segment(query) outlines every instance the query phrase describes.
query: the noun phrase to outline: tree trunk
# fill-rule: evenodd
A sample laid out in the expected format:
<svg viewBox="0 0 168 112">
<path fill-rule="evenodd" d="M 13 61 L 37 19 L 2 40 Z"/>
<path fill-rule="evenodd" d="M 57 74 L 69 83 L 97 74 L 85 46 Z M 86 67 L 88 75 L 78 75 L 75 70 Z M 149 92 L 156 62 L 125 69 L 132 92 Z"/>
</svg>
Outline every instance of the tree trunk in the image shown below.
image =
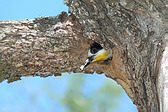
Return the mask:
<svg viewBox="0 0 168 112">
<path fill-rule="evenodd" d="M 107 77 L 109 77 L 117 81 L 122 86 L 138 108 L 139 112 L 161 112 L 160 104 L 162 101 L 159 96 L 162 90 L 158 87 L 162 87 L 158 81 L 159 77 L 159 73 L 163 51 L 165 48 L 165 36 L 167 28 L 167 14 L 166 7 L 167 9 L 166 1 L 152 0 L 148 1 L 143 0 L 140 2 L 137 0 L 123 0 L 119 1 L 113 0 L 67 0 L 66 2 L 69 7 L 71 14 L 69 17 L 65 12 L 56 17 L 40 18 L 32 20 L 16 21 L 0 21 L 0 81 L 7 79 L 9 82 L 20 79 L 21 76 L 38 75 L 44 77 L 55 74 L 58 75 L 64 72 L 81 72 L 79 68 L 84 62 L 87 56 L 87 52 L 90 45 L 93 41 L 97 41 L 106 48 L 112 48 L 113 52 L 113 59 L 109 64 L 97 63 L 92 64 L 85 69 L 84 73 L 90 73 L 95 71 L 99 73 L 105 73 Z"/>
<path fill-rule="evenodd" d="M 159 95 L 160 99 L 160 108 L 161 112 L 168 112 L 168 34 L 165 35 L 165 39 L 166 45 L 164 53 L 163 51 L 163 56 L 161 64 L 161 68 L 160 73 L 158 80 L 159 81 L 158 86 L 159 89 L 158 90 Z"/>
</svg>

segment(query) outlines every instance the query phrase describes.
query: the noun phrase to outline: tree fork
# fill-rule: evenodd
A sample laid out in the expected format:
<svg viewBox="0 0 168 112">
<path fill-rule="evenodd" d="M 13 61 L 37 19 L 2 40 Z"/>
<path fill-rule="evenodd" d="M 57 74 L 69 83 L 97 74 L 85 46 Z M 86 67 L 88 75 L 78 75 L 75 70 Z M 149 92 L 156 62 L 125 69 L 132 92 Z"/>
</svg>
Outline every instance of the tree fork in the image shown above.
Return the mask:
<svg viewBox="0 0 168 112">
<path fill-rule="evenodd" d="M 158 82 L 159 72 L 163 51 L 165 47 L 164 40 L 165 30 L 166 28 L 164 26 L 167 12 L 166 11 L 166 2 L 156 1 L 150 1 L 148 2 L 144 0 L 142 2 L 136 1 L 131 1 L 103 0 L 99 1 L 95 0 L 90 1 L 90 0 L 73 1 L 67 0 L 67 3 L 70 8 L 70 12 L 76 15 L 79 20 L 81 25 L 84 26 L 84 34 L 89 36 L 89 32 L 95 32 L 98 36 L 97 41 L 102 42 L 107 42 L 113 45 L 121 55 L 116 58 L 121 58 L 120 65 L 118 68 L 111 68 L 108 72 L 105 67 L 103 71 L 110 77 L 111 77 L 121 84 L 138 108 L 139 112 L 160 112 L 159 103 L 158 88 Z M 111 66 L 115 66 L 114 62 L 117 60 L 114 58 Z M 123 71 L 120 75 L 117 70 Z M 127 87 L 124 87 L 125 84 L 127 84 Z M 126 82 L 123 84 L 120 82 Z"/>
<path fill-rule="evenodd" d="M 56 17 L 39 18 L 31 20 L 15 21 L 0 21 L 0 81 L 7 79 L 9 82 L 17 80 L 22 76 L 34 76 L 38 75 L 44 77 L 49 76 L 54 74 L 55 76 L 59 75 L 63 72 L 80 72 L 91 73 L 95 71 L 99 73 L 105 73 L 107 77 L 109 77 L 117 81 L 122 86 L 138 108 L 139 112 L 160 112 L 158 90 L 159 92 L 158 82 L 160 63 L 165 46 L 164 42 L 165 28 L 164 24 L 166 19 L 166 11 L 164 2 L 157 1 L 153 1 L 150 3 L 143 0 L 143 2 L 139 2 L 135 0 L 130 2 L 129 1 L 121 2 L 113 0 L 103 0 L 99 1 L 93 0 L 92 1 L 86 0 L 67 0 L 66 2 L 69 7 L 71 15 L 69 17 L 65 12 Z M 87 56 L 87 51 L 90 45 L 94 41 L 96 41 L 103 45 L 107 50 L 110 46 L 113 51 L 113 59 L 109 64 L 97 63 L 92 64 L 85 69 L 85 71 L 80 71 L 79 67 L 83 64 Z"/>
</svg>

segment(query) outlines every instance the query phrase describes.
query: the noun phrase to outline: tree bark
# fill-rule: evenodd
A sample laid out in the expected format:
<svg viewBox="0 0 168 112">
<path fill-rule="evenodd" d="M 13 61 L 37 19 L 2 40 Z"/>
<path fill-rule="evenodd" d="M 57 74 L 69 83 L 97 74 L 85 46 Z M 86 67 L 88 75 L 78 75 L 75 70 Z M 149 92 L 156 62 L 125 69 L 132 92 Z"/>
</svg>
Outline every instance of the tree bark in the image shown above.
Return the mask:
<svg viewBox="0 0 168 112">
<path fill-rule="evenodd" d="M 9 82 L 20 79 L 21 76 L 33 76 L 38 75 L 44 77 L 51 75 L 59 75 L 63 72 L 82 72 L 79 68 L 84 62 L 87 57 L 87 52 L 90 45 L 93 41 L 97 41 L 104 47 L 107 49 L 112 48 L 113 52 L 113 59 L 109 64 L 99 63 L 94 63 L 87 67 L 83 72 L 87 73 L 91 73 L 95 71 L 99 73 L 105 73 L 107 77 L 109 77 L 117 81 L 125 90 L 137 107 L 139 112 L 161 112 L 159 94 L 160 88 L 158 81 L 159 73 L 163 51 L 166 45 L 164 39 L 167 29 L 167 12 L 166 10 L 168 6 L 166 1 L 156 0 L 142 0 L 141 2 L 137 0 L 123 0 L 119 1 L 115 0 L 67 0 L 66 2 L 69 7 L 70 15 L 69 17 L 65 12 L 56 17 L 40 18 L 31 20 L 17 21 L 0 21 L 0 81 L 7 79 Z"/>
<path fill-rule="evenodd" d="M 81 61 L 78 59 L 86 58 L 86 55 L 79 58 L 78 54 L 82 54 L 85 46 L 83 44 L 86 39 L 82 37 L 80 31 L 83 31 L 78 24 L 73 16 L 69 16 L 63 12 L 62 14 L 56 17 L 39 18 L 31 20 L 11 21 L 1 21 L 0 24 L 0 82 L 6 79 L 10 82 L 20 79 L 21 76 L 27 76 L 31 75 L 35 76 L 38 75 L 44 77 L 52 75 L 60 75 L 64 72 L 72 72 L 79 71 L 79 66 Z"/>
</svg>

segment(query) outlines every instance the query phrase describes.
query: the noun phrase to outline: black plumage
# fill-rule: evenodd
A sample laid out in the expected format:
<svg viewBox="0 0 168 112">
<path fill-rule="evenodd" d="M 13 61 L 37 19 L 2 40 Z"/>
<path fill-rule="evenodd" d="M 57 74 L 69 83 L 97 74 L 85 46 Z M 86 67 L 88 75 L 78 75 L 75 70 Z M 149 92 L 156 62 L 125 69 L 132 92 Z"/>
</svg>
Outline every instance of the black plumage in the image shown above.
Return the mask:
<svg viewBox="0 0 168 112">
<path fill-rule="evenodd" d="M 95 54 L 100 50 L 104 48 L 99 44 L 97 42 L 93 42 L 95 43 L 91 44 L 90 48 L 90 52 L 93 54 Z"/>
</svg>

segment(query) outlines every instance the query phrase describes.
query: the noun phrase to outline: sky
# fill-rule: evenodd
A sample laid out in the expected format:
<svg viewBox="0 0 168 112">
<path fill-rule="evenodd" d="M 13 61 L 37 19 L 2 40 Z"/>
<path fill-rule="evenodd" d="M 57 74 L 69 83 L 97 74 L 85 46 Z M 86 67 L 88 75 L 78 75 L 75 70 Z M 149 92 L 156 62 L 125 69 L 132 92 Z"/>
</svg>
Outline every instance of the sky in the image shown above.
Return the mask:
<svg viewBox="0 0 168 112">
<path fill-rule="evenodd" d="M 64 4 L 63 0 L 0 0 L 0 20 L 13 20 L 28 19 L 37 17 L 46 16 L 54 16 L 58 14 L 63 11 L 68 11 L 68 9 Z"/>
<path fill-rule="evenodd" d="M 66 73 L 66 74 L 60 77 L 54 77 L 54 76 L 46 78 L 34 77 L 22 77 L 22 80 L 13 82 L 13 83 L 8 84 L 7 81 L 3 81 L 0 85 L 0 106 L 1 104 L 0 112 L 66 112 L 66 109 L 61 105 L 59 103 L 54 97 L 53 99 L 53 95 L 60 95 L 64 96 L 64 94 L 67 88 L 68 84 L 69 83 L 67 83 L 70 78 L 74 78 L 77 76 L 73 75 L 70 75 Z M 63 11 L 68 11 L 68 8 L 64 5 L 63 0 L 0 0 L 0 20 L 19 20 L 36 18 L 38 17 L 55 16 Z M 118 84 L 110 79 L 108 79 L 103 75 L 99 75 L 95 73 L 96 74 L 90 75 L 84 75 L 86 82 L 85 86 L 83 88 L 88 95 L 90 92 L 95 90 L 101 86 L 105 79 L 106 80 L 110 80 L 112 87 L 114 83 L 116 86 L 120 86 Z M 134 106 L 132 102 L 130 99 L 122 89 L 122 95 L 119 100 L 119 108 L 114 111 L 115 112 L 137 112 L 135 105 Z"/>
</svg>

